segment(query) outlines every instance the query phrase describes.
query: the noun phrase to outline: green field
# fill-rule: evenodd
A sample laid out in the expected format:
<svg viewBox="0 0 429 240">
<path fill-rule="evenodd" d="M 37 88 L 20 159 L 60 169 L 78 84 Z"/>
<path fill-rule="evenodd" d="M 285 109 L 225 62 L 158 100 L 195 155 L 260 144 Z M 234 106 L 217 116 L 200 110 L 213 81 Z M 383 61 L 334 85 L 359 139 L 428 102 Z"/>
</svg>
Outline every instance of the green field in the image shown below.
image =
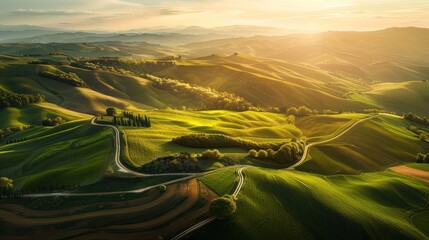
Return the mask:
<svg viewBox="0 0 429 240">
<path fill-rule="evenodd" d="M 291 171 L 249 168 L 244 171 L 245 175 L 245 183 L 237 202 L 238 210 L 230 220 L 213 223 L 196 232 L 192 237 L 210 239 L 223 239 L 233 236 L 238 239 L 278 239 L 286 237 L 293 239 L 427 239 L 425 234 L 427 223 L 427 212 L 420 213 L 422 209 L 427 209 L 427 201 L 429 185 L 389 172 L 370 173 L 357 176 L 340 175 L 327 177 L 322 175 Z M 208 184 L 216 184 L 216 178 L 201 179 Z M 232 182 L 236 176 L 230 176 L 228 180 Z M 224 173 L 217 173 L 220 177 L 225 177 Z M 413 222 L 408 221 L 413 216 Z"/>
<path fill-rule="evenodd" d="M 335 174 L 339 173 L 358 174 L 362 172 L 375 171 L 382 170 L 390 166 L 396 165 L 405 162 L 415 162 L 415 156 L 420 150 L 425 143 L 421 141 L 411 132 L 406 129 L 410 123 L 404 119 L 387 115 L 382 115 L 358 125 L 350 131 L 335 141 L 316 146 L 310 149 L 309 157 L 306 162 L 297 168 L 298 170 L 326 174 Z"/>
<path fill-rule="evenodd" d="M 183 147 L 170 142 L 175 137 L 187 135 L 194 133 L 223 134 L 234 137 L 238 137 L 257 142 L 283 142 L 293 137 L 300 137 L 303 133 L 296 127 L 286 123 L 286 116 L 283 114 L 278 114 L 263 112 L 255 112 L 249 111 L 245 112 L 217 111 L 186 111 L 165 110 L 161 111 L 146 111 L 141 113 L 150 117 L 153 124 L 151 128 L 142 128 L 120 127 L 125 133 L 124 135 L 127 145 L 125 152 L 135 165 L 140 165 L 152 160 L 160 156 L 167 156 L 173 153 L 185 151 L 199 153 L 206 149 L 203 149 Z M 222 153 L 242 155 L 248 151 L 236 148 L 221 149 Z"/>
<path fill-rule="evenodd" d="M 0 175 L 12 178 L 16 189 L 24 188 L 29 189 L 37 188 L 41 186 L 58 186 L 72 184 L 76 184 L 84 185 L 96 182 L 103 176 L 109 164 L 111 158 L 113 139 L 111 130 L 90 125 L 88 121 L 74 121 L 55 127 L 37 127 L 13 134 L 1 141 L 4 143 L 14 139 L 28 139 L 21 142 L 10 144 L 0 145 Z"/>
<path fill-rule="evenodd" d="M 429 95 L 427 94 L 429 90 L 429 83 L 420 81 L 409 81 L 411 82 L 395 83 L 381 83 L 372 86 L 372 90 L 364 93 L 351 95 L 351 99 L 372 105 L 377 108 L 383 108 L 387 110 L 396 112 L 399 114 L 411 112 L 416 114 L 425 116 L 429 115 L 429 110 L 424 107 L 429 101 Z"/>
</svg>

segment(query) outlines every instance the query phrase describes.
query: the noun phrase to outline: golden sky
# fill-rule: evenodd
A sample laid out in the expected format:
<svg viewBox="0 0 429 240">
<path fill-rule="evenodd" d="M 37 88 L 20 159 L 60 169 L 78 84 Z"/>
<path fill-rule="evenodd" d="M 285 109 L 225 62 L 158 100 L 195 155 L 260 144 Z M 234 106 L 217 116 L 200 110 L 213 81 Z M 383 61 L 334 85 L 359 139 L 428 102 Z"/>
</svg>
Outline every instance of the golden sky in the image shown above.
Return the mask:
<svg viewBox="0 0 429 240">
<path fill-rule="evenodd" d="M 373 30 L 396 26 L 399 27 L 408 26 L 429 27 L 429 0 L 348 0 L 344 1 L 330 0 L 300 0 L 296 1 L 282 0 L 220 0 L 214 1 L 200 0 L 61 0 L 0 0 L 0 24 L 13 25 L 22 25 L 22 24 L 82 30 L 125 30 L 137 28 L 173 27 L 178 26 L 192 26 L 213 27 L 231 25 L 248 25 L 271 26 L 297 30 L 319 31 L 332 30 Z"/>
</svg>

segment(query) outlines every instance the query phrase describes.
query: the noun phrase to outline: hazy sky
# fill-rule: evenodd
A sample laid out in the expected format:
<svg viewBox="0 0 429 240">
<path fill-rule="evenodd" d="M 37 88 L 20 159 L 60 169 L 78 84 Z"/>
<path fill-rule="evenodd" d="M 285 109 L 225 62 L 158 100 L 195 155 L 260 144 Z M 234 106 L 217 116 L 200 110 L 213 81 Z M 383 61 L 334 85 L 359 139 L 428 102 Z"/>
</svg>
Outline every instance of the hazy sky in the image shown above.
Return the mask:
<svg viewBox="0 0 429 240">
<path fill-rule="evenodd" d="M 22 24 L 85 30 L 124 30 L 145 27 L 158 27 L 191 26 L 196 25 L 206 27 L 212 27 L 230 25 L 250 25 L 273 26 L 291 29 L 314 30 L 369 30 L 385 28 L 395 26 L 412 26 L 429 27 L 429 0 L 347 0 L 343 1 L 331 0 L 299 0 L 295 1 L 285 0 L 218 0 L 214 1 L 202 0 L 0 0 L 0 24 L 17 25 Z"/>
</svg>

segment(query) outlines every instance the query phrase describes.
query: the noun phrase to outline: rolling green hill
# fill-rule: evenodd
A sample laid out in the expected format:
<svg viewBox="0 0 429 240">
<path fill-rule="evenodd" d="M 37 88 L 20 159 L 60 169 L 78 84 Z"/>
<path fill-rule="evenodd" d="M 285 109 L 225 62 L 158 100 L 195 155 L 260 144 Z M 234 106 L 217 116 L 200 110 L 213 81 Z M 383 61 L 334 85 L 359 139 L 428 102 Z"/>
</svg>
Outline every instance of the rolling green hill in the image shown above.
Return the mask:
<svg viewBox="0 0 429 240">
<path fill-rule="evenodd" d="M 192 238 L 221 239 L 235 238 L 240 239 L 279 239 L 283 238 L 298 239 L 427 239 L 424 215 L 420 214 L 422 210 L 427 209 L 427 201 L 429 186 L 421 181 L 411 179 L 405 176 L 391 172 L 369 173 L 358 176 L 339 175 L 333 176 L 326 176 L 293 171 L 247 168 L 244 172 L 246 178 L 244 186 L 238 197 L 237 205 L 238 209 L 234 216 L 228 220 L 214 222 L 195 232 Z M 213 177 L 208 178 L 199 178 L 209 186 L 219 180 Z M 219 177 L 233 181 L 236 177 L 218 172 Z M 223 188 L 214 188 L 222 194 L 229 193 L 229 187 Z"/>
<path fill-rule="evenodd" d="M 9 177 L 14 179 L 14 184 L 16 189 L 24 188 L 28 190 L 40 187 L 54 187 L 63 185 L 74 184 L 86 185 L 98 181 L 104 174 L 107 168 L 111 158 L 111 151 L 113 143 L 112 132 L 111 130 L 90 125 L 88 121 L 74 121 L 55 127 L 37 127 L 13 134 L 0 141 L 0 175 Z M 13 140 L 19 140 L 24 138 L 26 140 L 15 143 L 4 144 Z"/>
<path fill-rule="evenodd" d="M 309 157 L 306 162 L 297 168 L 299 170 L 324 174 L 359 174 L 362 172 L 377 171 L 382 170 L 390 166 L 399 164 L 405 162 L 415 162 L 415 157 L 425 143 L 417 138 L 414 134 L 406 129 L 411 123 L 401 118 L 388 115 L 381 115 L 357 126 L 335 141 L 320 145 L 315 146 L 310 149 Z"/>
<path fill-rule="evenodd" d="M 297 34 L 280 37 L 265 37 L 261 36 L 246 38 L 225 39 L 191 44 L 183 46 L 196 56 L 215 54 L 231 54 L 235 52 L 242 53 L 294 62 L 302 62 L 316 66 L 322 69 L 364 80 L 368 82 L 378 81 L 387 82 L 398 82 L 416 80 L 429 79 L 428 56 L 426 49 L 429 42 L 429 29 L 423 28 L 411 28 L 393 28 L 371 32 L 330 32 L 311 34 Z"/>
<path fill-rule="evenodd" d="M 111 106 L 123 109 L 142 109 L 165 108 L 169 107 L 180 108 L 183 106 L 194 107 L 196 103 L 193 102 L 191 98 L 179 98 L 167 92 L 153 87 L 151 81 L 145 79 L 117 74 L 105 71 L 94 71 L 66 66 L 53 66 L 30 64 L 25 63 L 33 58 L 23 57 L 16 61 L 7 61 L 0 64 L 0 88 L 13 93 L 40 94 L 46 96 L 46 103 L 35 105 L 25 107 L 21 109 L 1 109 L 1 111 L 8 114 L 2 114 L 1 128 L 19 124 L 34 124 L 43 120 L 45 116 L 53 117 L 56 114 L 70 120 L 78 118 L 88 118 L 89 114 L 103 113 L 107 107 Z M 65 73 L 75 73 L 90 87 L 86 88 L 74 87 L 55 80 L 39 76 L 40 69 L 49 69 L 52 71 L 56 71 L 60 70 Z M 25 113 L 30 112 L 32 116 Z"/>
<path fill-rule="evenodd" d="M 222 134 L 229 136 L 257 142 L 283 142 L 293 137 L 300 137 L 303 133 L 296 127 L 286 123 L 287 116 L 273 113 L 248 111 L 244 112 L 236 112 L 219 110 L 217 111 L 189 111 L 166 110 L 162 111 L 147 111 L 141 113 L 150 116 L 152 122 L 157 123 L 148 128 L 119 127 L 124 131 L 124 138 L 126 141 L 126 149 L 124 149 L 125 159 L 128 159 L 134 165 L 141 165 L 158 157 L 170 155 L 174 153 L 184 152 L 191 152 L 200 153 L 206 149 L 184 147 L 171 142 L 173 138 L 187 135 L 195 133 Z M 221 148 L 222 153 L 238 155 L 247 154 L 246 150 L 235 148 Z"/>
<path fill-rule="evenodd" d="M 423 107 L 429 103 L 429 82 L 415 81 L 409 81 L 411 82 L 393 83 L 381 83 L 372 86 L 372 90 L 358 94 L 354 94 L 350 96 L 351 99 L 372 105 L 376 108 L 383 108 L 387 110 L 396 112 L 399 114 L 411 112 L 417 114 L 426 116 L 429 115 L 429 108 Z"/>
</svg>

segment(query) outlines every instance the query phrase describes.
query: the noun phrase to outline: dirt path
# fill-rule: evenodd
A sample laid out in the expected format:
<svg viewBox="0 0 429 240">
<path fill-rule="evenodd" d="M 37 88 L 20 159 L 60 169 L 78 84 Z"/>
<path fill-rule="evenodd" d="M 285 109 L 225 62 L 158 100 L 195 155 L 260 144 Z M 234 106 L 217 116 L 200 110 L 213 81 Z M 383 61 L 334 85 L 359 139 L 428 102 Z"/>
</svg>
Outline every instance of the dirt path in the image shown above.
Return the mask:
<svg viewBox="0 0 429 240">
<path fill-rule="evenodd" d="M 403 165 L 401 166 L 397 166 L 389 168 L 391 170 L 395 172 L 410 176 L 417 178 L 423 179 L 424 180 L 429 181 L 429 172 L 424 171 L 412 168 Z"/>
<path fill-rule="evenodd" d="M 376 115 L 374 116 L 368 117 L 357 121 L 350 126 L 346 129 L 337 135 L 331 138 L 317 142 L 311 143 L 305 146 L 303 155 L 300 160 L 291 166 L 285 169 L 294 169 L 304 163 L 308 155 L 309 151 L 310 148 L 316 145 L 318 145 L 330 142 L 335 140 L 339 138 L 351 130 L 359 124 L 363 122 L 367 121 L 375 117 L 377 117 L 380 115 Z"/>
</svg>

